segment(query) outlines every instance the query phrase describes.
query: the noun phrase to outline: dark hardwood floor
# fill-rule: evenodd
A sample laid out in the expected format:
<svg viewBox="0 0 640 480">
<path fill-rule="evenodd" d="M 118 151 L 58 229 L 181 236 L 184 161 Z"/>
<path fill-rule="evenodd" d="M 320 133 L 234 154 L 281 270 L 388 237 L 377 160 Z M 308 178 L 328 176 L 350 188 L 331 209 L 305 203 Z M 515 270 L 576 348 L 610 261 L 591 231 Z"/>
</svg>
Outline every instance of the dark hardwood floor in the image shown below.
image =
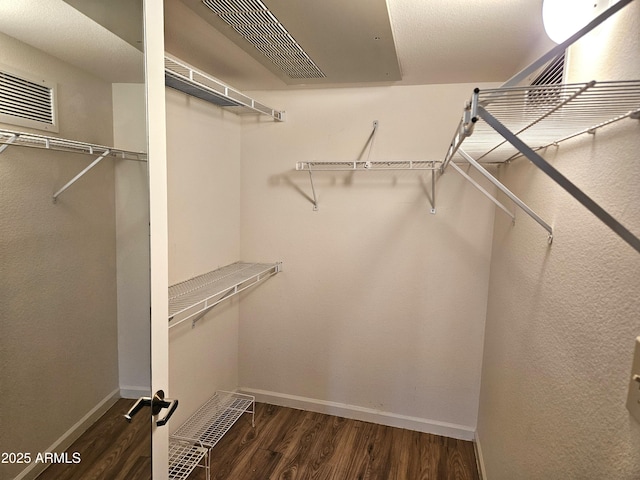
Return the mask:
<svg viewBox="0 0 640 480">
<path fill-rule="evenodd" d="M 38 476 L 36 480 L 149 480 L 151 476 L 151 442 L 150 435 L 151 425 L 149 417 L 141 414 L 133 417 L 131 424 L 127 423 L 123 416 L 133 404 L 135 400 L 120 399 L 67 450 L 70 459 L 75 451 L 80 453 L 80 464 L 52 464 L 43 473 Z"/>
<path fill-rule="evenodd" d="M 249 415 L 245 414 L 211 452 L 211 479 L 220 480 L 479 480 L 472 442 L 458 440 L 299 410 L 258 403 L 256 407 L 256 427 L 252 429 Z M 145 422 L 135 417 L 132 424 L 127 424 L 122 417 L 132 402 L 122 400 L 68 450 L 81 452 L 82 462 L 77 465 L 53 465 L 40 476 L 39 480 L 111 479 L 144 480 L 150 478 L 149 440 Z M 206 480 L 204 469 L 196 468 L 189 480 Z"/>
<path fill-rule="evenodd" d="M 211 478 L 219 480 L 424 480 L 479 480 L 472 442 L 458 440 L 391 427 L 265 404 L 256 404 L 256 428 L 252 428 L 247 414 L 243 417 L 212 451 L 211 466 Z M 204 470 L 198 469 L 189 479 L 205 480 Z"/>
</svg>

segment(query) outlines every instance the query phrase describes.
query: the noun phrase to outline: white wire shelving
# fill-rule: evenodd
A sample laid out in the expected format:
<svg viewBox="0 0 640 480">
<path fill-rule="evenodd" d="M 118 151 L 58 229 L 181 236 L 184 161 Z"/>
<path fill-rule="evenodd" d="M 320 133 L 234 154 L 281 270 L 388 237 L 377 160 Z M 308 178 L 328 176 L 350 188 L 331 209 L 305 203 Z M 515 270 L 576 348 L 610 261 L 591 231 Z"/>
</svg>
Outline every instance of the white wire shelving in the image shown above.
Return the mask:
<svg viewBox="0 0 640 480">
<path fill-rule="evenodd" d="M 219 106 L 238 114 L 258 114 L 270 116 L 277 121 L 285 121 L 285 112 L 276 110 L 263 104 L 231 87 L 212 76 L 199 70 L 192 66 L 168 54 L 165 54 L 165 84 L 170 87 Z"/>
<path fill-rule="evenodd" d="M 296 162 L 296 171 L 399 171 L 418 170 L 431 171 L 440 169 L 441 161 L 414 160 L 416 161 L 406 160 L 408 161 L 356 161 L 334 162 Z"/>
<path fill-rule="evenodd" d="M 313 173 L 318 172 L 380 172 L 384 171 L 388 172 L 409 171 L 431 171 L 432 198 L 430 198 L 431 206 L 431 213 L 435 213 L 435 173 L 441 170 L 441 161 L 418 160 L 394 161 L 365 161 L 359 160 L 355 161 L 331 162 L 332 161 L 323 162 L 296 162 L 296 171 L 308 171 L 312 193 L 312 198 L 313 208 L 316 212 L 319 208 L 315 187 Z"/>
<path fill-rule="evenodd" d="M 169 469 L 168 476 L 169 480 L 186 480 L 195 469 L 199 465 L 206 469 L 206 478 L 210 479 L 210 471 L 208 451 L 206 447 L 183 441 L 171 439 L 169 443 Z"/>
<path fill-rule="evenodd" d="M 583 134 L 593 134 L 600 128 L 627 119 L 640 120 L 640 80 L 578 83 L 574 84 L 523 86 L 483 90 L 476 89 L 466 107 L 461 121 L 442 165 L 442 172 L 451 164 L 458 173 L 462 172 L 452 162 L 456 154 L 484 176 L 548 232 L 550 244 L 553 238 L 553 228 L 485 169 L 482 164 L 509 162 L 521 157 L 527 158 L 600 219 L 633 248 L 640 253 L 640 239 L 626 228 L 541 156 L 546 149 Z M 482 192 L 515 220 L 515 216 L 493 196 L 484 191 Z"/>
<path fill-rule="evenodd" d="M 54 203 L 60 195 L 90 170 L 107 157 L 144 162 L 148 160 L 146 152 L 136 152 L 113 148 L 111 147 L 55 137 L 10 130 L 0 129 L 0 154 L 10 147 L 26 147 L 47 150 L 98 156 L 89 165 L 57 191 L 53 196 Z"/>
<path fill-rule="evenodd" d="M 258 263 L 236 262 L 169 287 L 169 329 L 185 321 L 201 315 L 219 303 L 268 278 L 280 272 L 282 263 Z"/>
<path fill-rule="evenodd" d="M 210 460 L 211 450 L 245 413 L 251 414 L 251 425 L 255 428 L 255 397 L 235 392 L 218 391 L 188 419 L 185 423 L 180 426 L 170 438 L 170 445 L 176 445 L 176 450 L 191 448 L 198 451 L 196 455 L 189 453 L 176 457 L 175 465 L 170 459 L 170 470 L 193 471 L 198 464 L 206 469 L 206 478 L 210 479 Z"/>
<path fill-rule="evenodd" d="M 510 131 L 535 151 L 543 150 L 584 133 L 594 133 L 597 129 L 628 118 L 640 119 L 640 80 L 599 82 L 593 81 L 587 83 L 510 87 L 475 91 L 469 105 L 470 110 L 469 120 L 461 123 L 462 129 L 470 132 L 451 147 L 450 152 L 464 144 L 464 151 L 480 163 L 500 163 L 507 162 L 524 155 L 519 149 L 507 140 L 480 115 L 482 109 L 498 120 Z M 445 163 L 453 156 L 448 153 Z"/>
<path fill-rule="evenodd" d="M 640 239 L 612 216 L 540 155 L 545 149 L 580 135 L 594 133 L 600 128 L 627 119 L 640 120 L 640 80 L 591 82 L 578 84 L 520 85 L 529 75 L 554 62 L 574 43 L 586 34 L 630 4 L 634 0 L 620 0 L 610 6 L 577 32 L 526 67 L 497 89 L 483 90 L 476 89 L 467 104 L 441 166 L 442 174 L 451 164 L 458 173 L 464 173 L 453 161 L 457 155 L 485 177 L 548 232 L 550 244 L 553 238 L 553 228 L 490 173 L 482 164 L 508 162 L 524 156 L 597 217 L 635 250 L 640 252 Z M 515 216 L 491 194 L 472 181 L 472 183 L 515 220 Z"/>
</svg>

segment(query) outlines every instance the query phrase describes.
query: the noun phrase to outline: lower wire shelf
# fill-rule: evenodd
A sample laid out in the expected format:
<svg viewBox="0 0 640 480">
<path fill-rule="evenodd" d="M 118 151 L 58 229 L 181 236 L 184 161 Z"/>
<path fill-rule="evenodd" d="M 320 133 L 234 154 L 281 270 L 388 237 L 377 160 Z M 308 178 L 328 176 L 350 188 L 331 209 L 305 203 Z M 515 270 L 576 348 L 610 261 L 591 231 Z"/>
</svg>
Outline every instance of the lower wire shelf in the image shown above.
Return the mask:
<svg viewBox="0 0 640 480">
<path fill-rule="evenodd" d="M 169 471 L 168 478 L 171 480 L 186 480 L 196 467 L 200 465 L 207 469 L 207 479 L 210 478 L 208 449 L 202 446 L 183 441 L 171 439 L 169 445 Z M 199 464 L 204 461 L 203 465 Z"/>
<path fill-rule="evenodd" d="M 185 478 L 198 466 L 205 468 L 207 480 L 210 478 L 210 454 L 211 450 L 244 413 L 251 413 L 252 427 L 255 427 L 255 397 L 234 392 L 218 391 L 170 436 L 170 455 L 169 478 L 177 480 Z M 185 476 L 171 476 L 174 471 L 181 474 L 188 471 Z M 194 449 L 180 453 L 188 447 Z M 172 453 L 174 448 L 177 453 L 174 457 Z"/>
</svg>

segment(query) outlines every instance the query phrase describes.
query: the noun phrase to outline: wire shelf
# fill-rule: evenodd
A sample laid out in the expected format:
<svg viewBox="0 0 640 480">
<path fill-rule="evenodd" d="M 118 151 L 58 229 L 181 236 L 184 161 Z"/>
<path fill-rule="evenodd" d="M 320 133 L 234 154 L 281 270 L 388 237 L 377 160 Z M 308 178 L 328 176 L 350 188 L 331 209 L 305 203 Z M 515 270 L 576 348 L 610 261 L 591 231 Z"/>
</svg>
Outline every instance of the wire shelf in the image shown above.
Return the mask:
<svg viewBox="0 0 640 480">
<path fill-rule="evenodd" d="M 170 328 L 198 315 L 236 294 L 277 273 L 281 270 L 281 263 L 257 263 L 237 262 L 232 264 L 193 278 L 169 287 L 169 314 Z"/>
<path fill-rule="evenodd" d="M 202 461 L 208 453 L 208 448 L 190 443 L 171 439 L 169 445 L 169 469 L 168 478 L 171 480 L 186 480 L 192 472 Z M 205 468 L 209 465 L 205 463 Z"/>
<path fill-rule="evenodd" d="M 108 156 L 129 160 L 142 161 L 147 161 L 147 154 L 143 152 L 135 152 L 117 149 L 111 147 L 55 137 L 16 131 L 0 129 L 0 153 L 10 146 L 28 147 L 83 154 L 98 155 L 106 154 Z"/>
<path fill-rule="evenodd" d="M 218 391 L 202 406 L 172 435 L 173 439 L 188 441 L 202 445 L 210 449 L 214 447 L 244 413 L 252 413 L 252 426 L 254 426 L 255 404 L 255 397 L 238 393 Z"/>
<path fill-rule="evenodd" d="M 631 81 L 594 82 L 575 84 L 526 86 L 481 90 L 477 96 L 477 103 L 497 119 L 508 129 L 534 150 L 540 150 L 585 133 L 593 133 L 596 129 L 627 118 L 637 118 L 640 114 L 640 79 Z M 477 117 L 470 136 L 463 136 L 460 143 L 465 152 L 481 163 L 502 163 L 518 157 L 521 153 L 490 126 Z"/>
<path fill-rule="evenodd" d="M 169 55 L 165 55 L 165 84 L 170 87 L 219 106 L 227 108 L 237 114 L 250 113 L 267 115 L 278 121 L 284 121 L 284 112 L 273 109 L 249 97 L 205 73 L 199 71 L 190 65 Z"/>
<path fill-rule="evenodd" d="M 424 160 L 412 161 L 409 160 L 405 161 L 362 161 L 340 162 L 296 162 L 296 170 L 301 171 L 355 171 L 359 170 L 366 171 L 393 171 L 416 170 L 436 170 L 440 168 L 441 161 L 428 161 Z"/>
</svg>

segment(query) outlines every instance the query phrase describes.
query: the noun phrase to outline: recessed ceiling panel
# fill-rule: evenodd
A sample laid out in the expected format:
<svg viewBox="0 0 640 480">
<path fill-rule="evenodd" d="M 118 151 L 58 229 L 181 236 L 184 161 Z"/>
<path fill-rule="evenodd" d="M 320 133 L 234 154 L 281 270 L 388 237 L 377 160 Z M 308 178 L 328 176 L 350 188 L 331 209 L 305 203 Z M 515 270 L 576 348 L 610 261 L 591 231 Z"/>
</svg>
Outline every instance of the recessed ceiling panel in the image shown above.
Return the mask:
<svg viewBox="0 0 640 480">
<path fill-rule="evenodd" d="M 182 0 L 205 20 L 242 48 L 286 83 L 290 85 L 377 82 L 400 81 L 401 76 L 387 8 L 386 0 L 325 0 L 321 1 L 259 0 Z"/>
<path fill-rule="evenodd" d="M 201 0 L 205 5 L 223 21 L 237 32 L 247 42 L 252 45 L 278 68 L 291 78 L 307 79 L 325 77 L 325 75 L 261 0 Z"/>
</svg>

